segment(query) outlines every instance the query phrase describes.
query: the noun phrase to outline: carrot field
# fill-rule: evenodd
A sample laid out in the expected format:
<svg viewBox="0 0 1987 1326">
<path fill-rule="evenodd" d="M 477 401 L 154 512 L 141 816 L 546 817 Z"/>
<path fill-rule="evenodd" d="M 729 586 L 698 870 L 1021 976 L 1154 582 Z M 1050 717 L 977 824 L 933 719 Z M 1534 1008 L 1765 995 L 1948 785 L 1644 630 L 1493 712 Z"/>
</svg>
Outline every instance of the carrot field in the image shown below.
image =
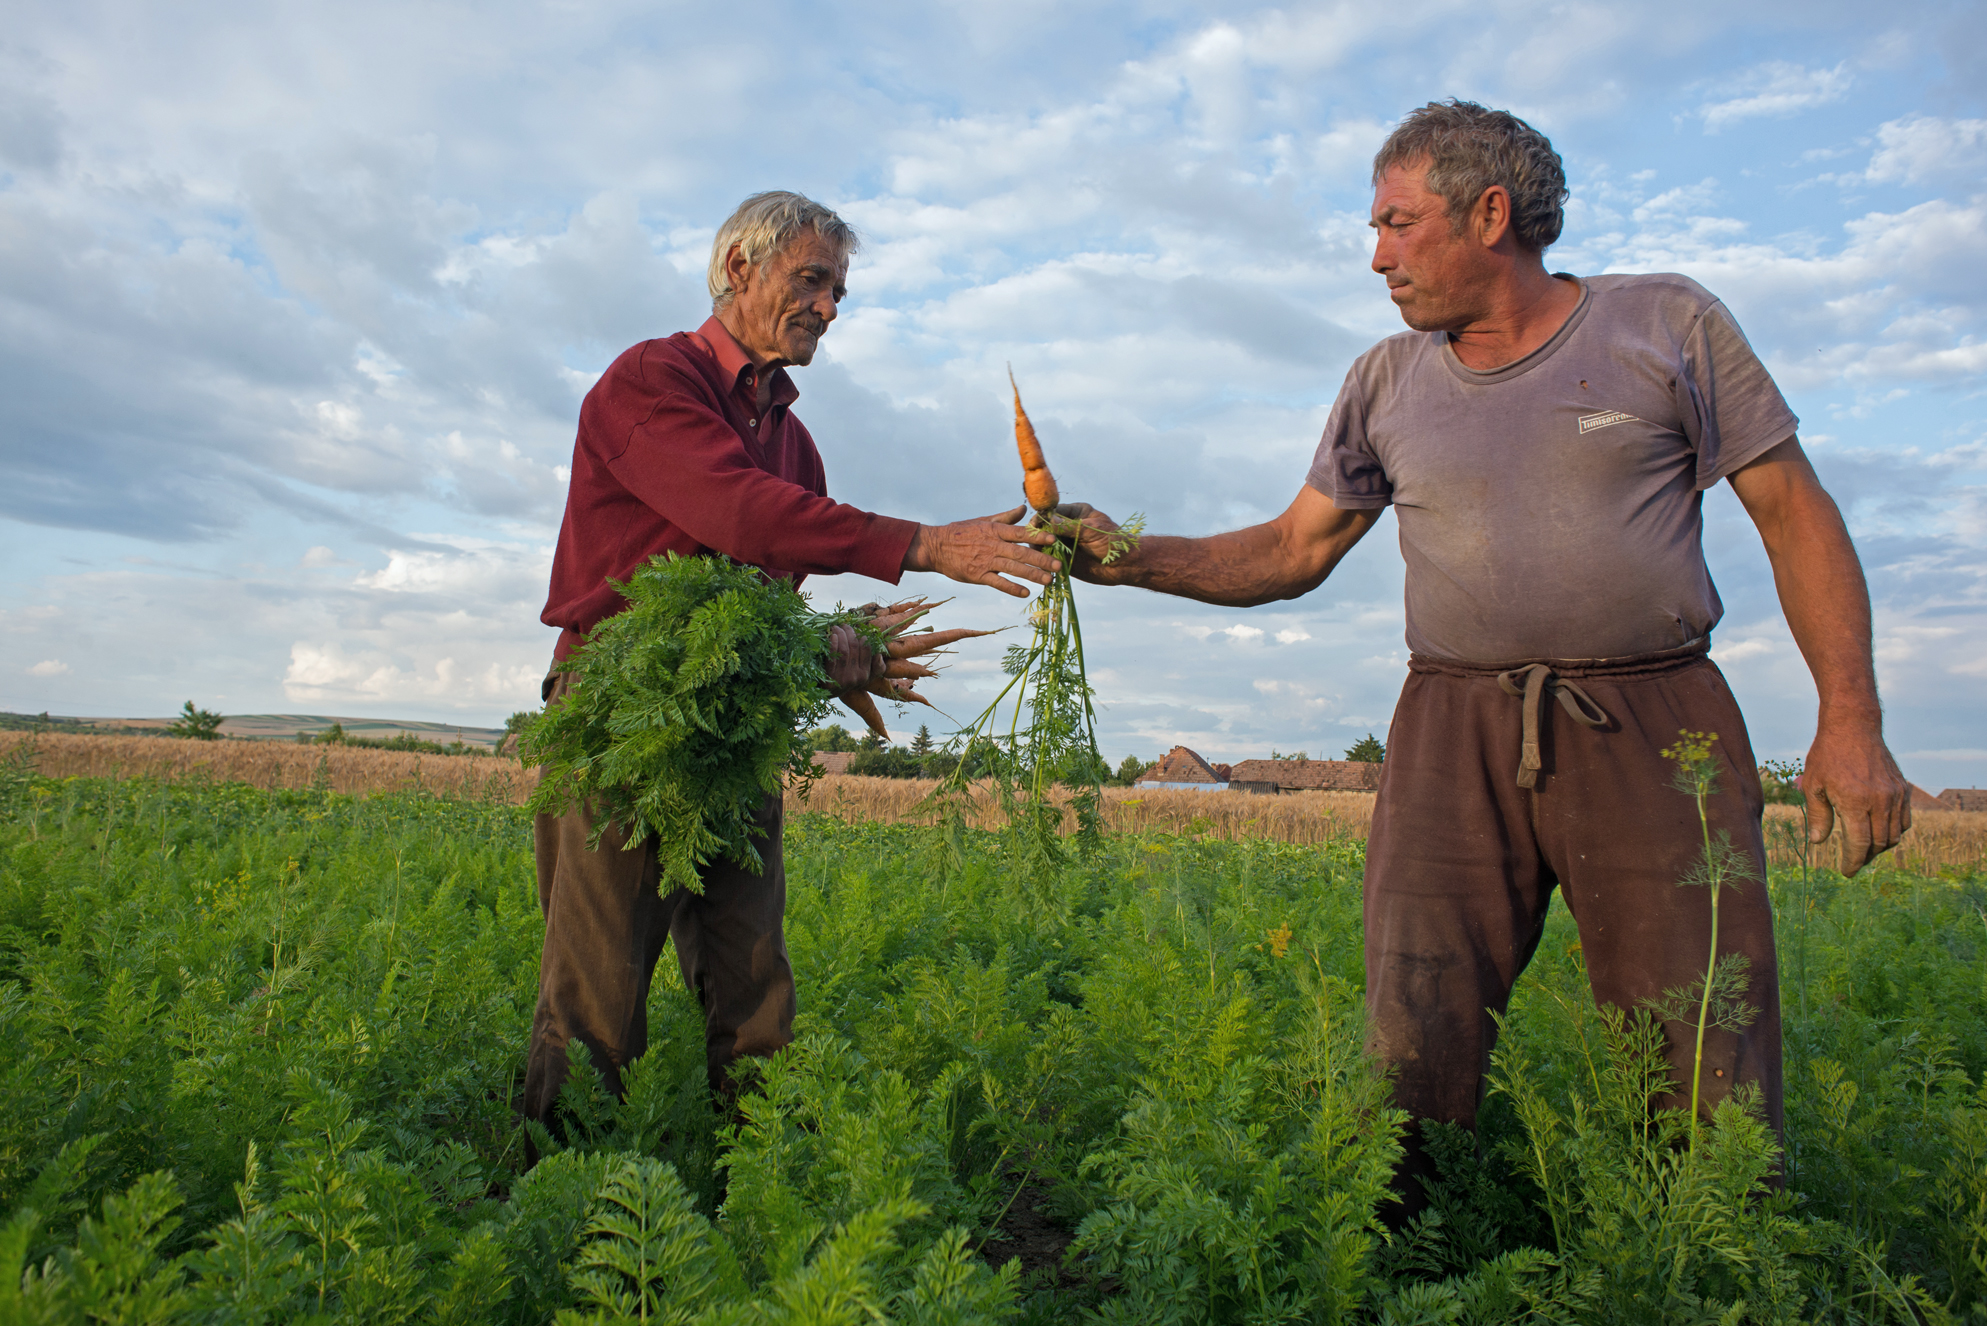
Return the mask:
<svg viewBox="0 0 1987 1326">
<path fill-rule="evenodd" d="M 429 776 L 351 796 L 332 773 L 262 788 L 209 771 L 178 782 L 132 766 L 72 777 L 44 744 L 39 759 L 0 762 L 0 1322 L 1112 1322 L 1930 1322 L 1987 1320 L 1987 878 L 1974 857 L 1845 880 L 1817 864 L 1776 868 L 1789 1081 L 1785 1194 L 1764 1185 L 1776 1160 L 1758 1122 L 1730 1109 L 1692 1145 L 1650 1110 L 1650 1033 L 1595 1011 L 1565 915 L 1557 914 L 1514 1004 L 1479 1137 L 1448 1136 L 1434 1214 L 1400 1231 L 1378 1218 L 1400 1124 L 1360 1046 L 1360 806 L 1182 793 L 1190 807 L 1127 795 L 1102 849 L 1053 875 L 1024 873 L 991 826 L 946 839 L 881 807 L 881 779 L 822 783 L 788 823 L 789 940 L 802 998 L 797 1045 L 755 1072 L 734 1116 L 714 1114 L 704 1090 L 699 1015 L 665 956 L 651 1003 L 652 1046 L 617 1103 L 579 1073 L 565 1100 L 570 1124 L 532 1170 L 510 1105 L 523 1065 L 540 937 L 527 819 L 493 778 L 452 790 Z"/>
</svg>

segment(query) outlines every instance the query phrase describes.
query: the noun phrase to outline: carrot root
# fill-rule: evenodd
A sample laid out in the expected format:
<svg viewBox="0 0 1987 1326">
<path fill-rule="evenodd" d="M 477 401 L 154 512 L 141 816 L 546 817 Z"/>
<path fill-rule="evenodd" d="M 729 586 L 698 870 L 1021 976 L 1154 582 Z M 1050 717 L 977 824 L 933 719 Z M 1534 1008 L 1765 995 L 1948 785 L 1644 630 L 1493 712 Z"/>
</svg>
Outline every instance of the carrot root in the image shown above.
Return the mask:
<svg viewBox="0 0 1987 1326">
<path fill-rule="evenodd" d="M 1024 473 L 1024 494 L 1032 507 L 1039 512 L 1052 510 L 1059 503 L 1059 490 L 1048 466 L 1037 435 L 1024 409 L 1010 363 L 1008 370 L 1014 399 L 1016 443 Z"/>
<path fill-rule="evenodd" d="M 874 700 L 864 691 L 853 691 L 843 694 L 840 698 L 851 710 L 864 720 L 870 731 L 887 741 L 889 734 Z"/>
</svg>

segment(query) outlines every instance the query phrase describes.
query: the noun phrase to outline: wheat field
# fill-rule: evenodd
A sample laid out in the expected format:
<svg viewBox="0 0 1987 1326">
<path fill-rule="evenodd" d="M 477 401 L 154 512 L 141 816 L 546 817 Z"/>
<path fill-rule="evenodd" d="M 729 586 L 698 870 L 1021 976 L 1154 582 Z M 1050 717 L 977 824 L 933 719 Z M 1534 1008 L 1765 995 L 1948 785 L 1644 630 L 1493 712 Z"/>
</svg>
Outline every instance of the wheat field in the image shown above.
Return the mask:
<svg viewBox="0 0 1987 1326">
<path fill-rule="evenodd" d="M 290 742 L 227 739 L 204 741 L 157 737 L 0 732 L 0 759 L 13 758 L 25 745 L 38 772 L 51 777 L 152 778 L 169 781 L 198 780 L 246 783 L 267 789 L 302 788 L 321 782 L 333 791 L 352 794 L 423 789 L 437 794 L 523 803 L 534 777 L 521 769 L 515 759 L 471 754 L 450 756 L 327 745 L 303 745 Z"/>
<path fill-rule="evenodd" d="M 513 759 L 478 755 L 450 756 L 252 740 L 193 741 L 154 737 L 0 733 L 0 759 L 15 758 L 24 746 L 43 775 L 242 782 L 265 788 L 303 788 L 320 782 L 335 792 L 354 794 L 409 790 L 522 804 L 537 779 Z M 1265 838 L 1294 843 L 1319 843 L 1335 838 L 1365 839 L 1375 797 L 1360 792 L 1301 792 L 1268 797 L 1245 793 L 1107 788 L 1103 815 L 1109 831 L 1186 833 L 1220 839 Z M 805 799 L 793 788 L 785 796 L 789 815 L 815 811 L 850 821 L 896 822 L 926 818 L 921 804 L 934 785 L 931 781 L 830 774 L 816 781 Z M 1978 871 L 1987 860 L 1987 812 L 1918 811 L 1904 840 L 1878 867 L 1926 874 Z M 1801 809 L 1771 805 L 1766 813 L 1770 857 L 1776 865 L 1795 865 Z M 985 829 L 999 824 L 998 809 L 983 791 L 969 822 Z M 1836 841 L 1812 850 L 1815 864 L 1835 864 Z"/>
<path fill-rule="evenodd" d="M 1271 797 L 1237 792 L 1153 791 L 1122 787 L 1104 789 L 1106 829 L 1115 832 L 1156 831 L 1204 835 L 1227 840 L 1256 837 L 1312 844 L 1336 837 L 1364 838 L 1371 818 L 1373 794 L 1353 792 L 1304 792 Z M 845 820 L 894 822 L 930 818 L 922 803 L 936 785 L 934 781 L 831 774 L 819 779 L 805 799 L 794 789 L 787 792 L 786 805 L 789 815 L 807 811 L 829 814 Z M 976 787 L 968 820 L 974 827 L 993 828 L 1000 824 L 999 810 L 986 788 Z M 1073 814 L 1065 813 L 1065 828 L 1074 828 Z"/>
</svg>

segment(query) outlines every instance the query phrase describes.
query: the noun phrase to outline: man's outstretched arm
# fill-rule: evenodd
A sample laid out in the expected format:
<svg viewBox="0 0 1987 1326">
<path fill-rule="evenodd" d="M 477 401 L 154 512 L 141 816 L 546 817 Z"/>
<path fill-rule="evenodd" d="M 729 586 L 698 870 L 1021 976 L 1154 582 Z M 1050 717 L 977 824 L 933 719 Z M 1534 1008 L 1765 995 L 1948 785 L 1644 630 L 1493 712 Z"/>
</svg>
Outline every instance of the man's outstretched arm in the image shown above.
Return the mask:
<svg viewBox="0 0 1987 1326">
<path fill-rule="evenodd" d="M 1873 668 L 1871 614 L 1866 580 L 1842 517 L 1795 439 L 1791 437 L 1731 475 L 1731 485 L 1758 528 L 1772 566 L 1783 613 L 1813 677 L 1819 697 L 1817 733 L 1805 763 L 1801 786 L 1808 801 L 1811 841 L 1824 841 L 1838 819 L 1843 829 L 1842 870 L 1849 875 L 1898 841 L 1910 822 L 1908 786 L 1882 740 L 1882 719 Z"/>
<path fill-rule="evenodd" d="M 1083 528 L 1075 576 L 1094 583 L 1130 585 L 1210 603 L 1232 606 L 1251 606 L 1298 597 L 1316 587 L 1379 518 L 1379 510 L 1340 510 L 1327 496 L 1306 485 L 1286 511 L 1270 522 L 1204 538 L 1146 535 L 1134 549 L 1108 565 L 1103 564 L 1116 523 L 1085 504 L 1058 507 L 1063 524 L 1080 520 Z"/>
</svg>

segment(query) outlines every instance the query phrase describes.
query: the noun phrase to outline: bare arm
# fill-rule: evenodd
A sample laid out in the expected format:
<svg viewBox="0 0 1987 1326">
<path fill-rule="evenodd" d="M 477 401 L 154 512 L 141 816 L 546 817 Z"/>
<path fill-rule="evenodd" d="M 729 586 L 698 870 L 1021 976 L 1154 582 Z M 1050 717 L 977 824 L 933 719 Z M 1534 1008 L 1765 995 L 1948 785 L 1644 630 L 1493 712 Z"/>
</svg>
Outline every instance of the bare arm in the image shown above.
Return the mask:
<svg viewBox="0 0 1987 1326">
<path fill-rule="evenodd" d="M 1329 498 L 1307 485 L 1283 514 L 1264 524 L 1203 538 L 1143 536 L 1136 549 L 1108 566 L 1101 563 L 1116 524 L 1083 504 L 1058 508 L 1058 515 L 1083 522 L 1084 530 L 1074 575 L 1094 583 L 1131 585 L 1214 604 L 1249 606 L 1298 597 L 1316 587 L 1379 518 L 1378 510 L 1340 510 Z"/>
<path fill-rule="evenodd" d="M 1758 528 L 1771 564 L 1784 615 L 1813 677 L 1819 697 L 1817 733 L 1805 763 L 1801 786 L 1809 804 L 1810 841 L 1825 841 L 1838 818 L 1843 828 L 1842 869 L 1849 875 L 1898 841 L 1910 821 L 1908 787 L 1885 745 L 1871 651 L 1872 632 L 1868 590 L 1860 563 L 1837 506 L 1824 489 L 1796 439 L 1791 437 L 1730 476 L 1731 485 Z"/>
</svg>

